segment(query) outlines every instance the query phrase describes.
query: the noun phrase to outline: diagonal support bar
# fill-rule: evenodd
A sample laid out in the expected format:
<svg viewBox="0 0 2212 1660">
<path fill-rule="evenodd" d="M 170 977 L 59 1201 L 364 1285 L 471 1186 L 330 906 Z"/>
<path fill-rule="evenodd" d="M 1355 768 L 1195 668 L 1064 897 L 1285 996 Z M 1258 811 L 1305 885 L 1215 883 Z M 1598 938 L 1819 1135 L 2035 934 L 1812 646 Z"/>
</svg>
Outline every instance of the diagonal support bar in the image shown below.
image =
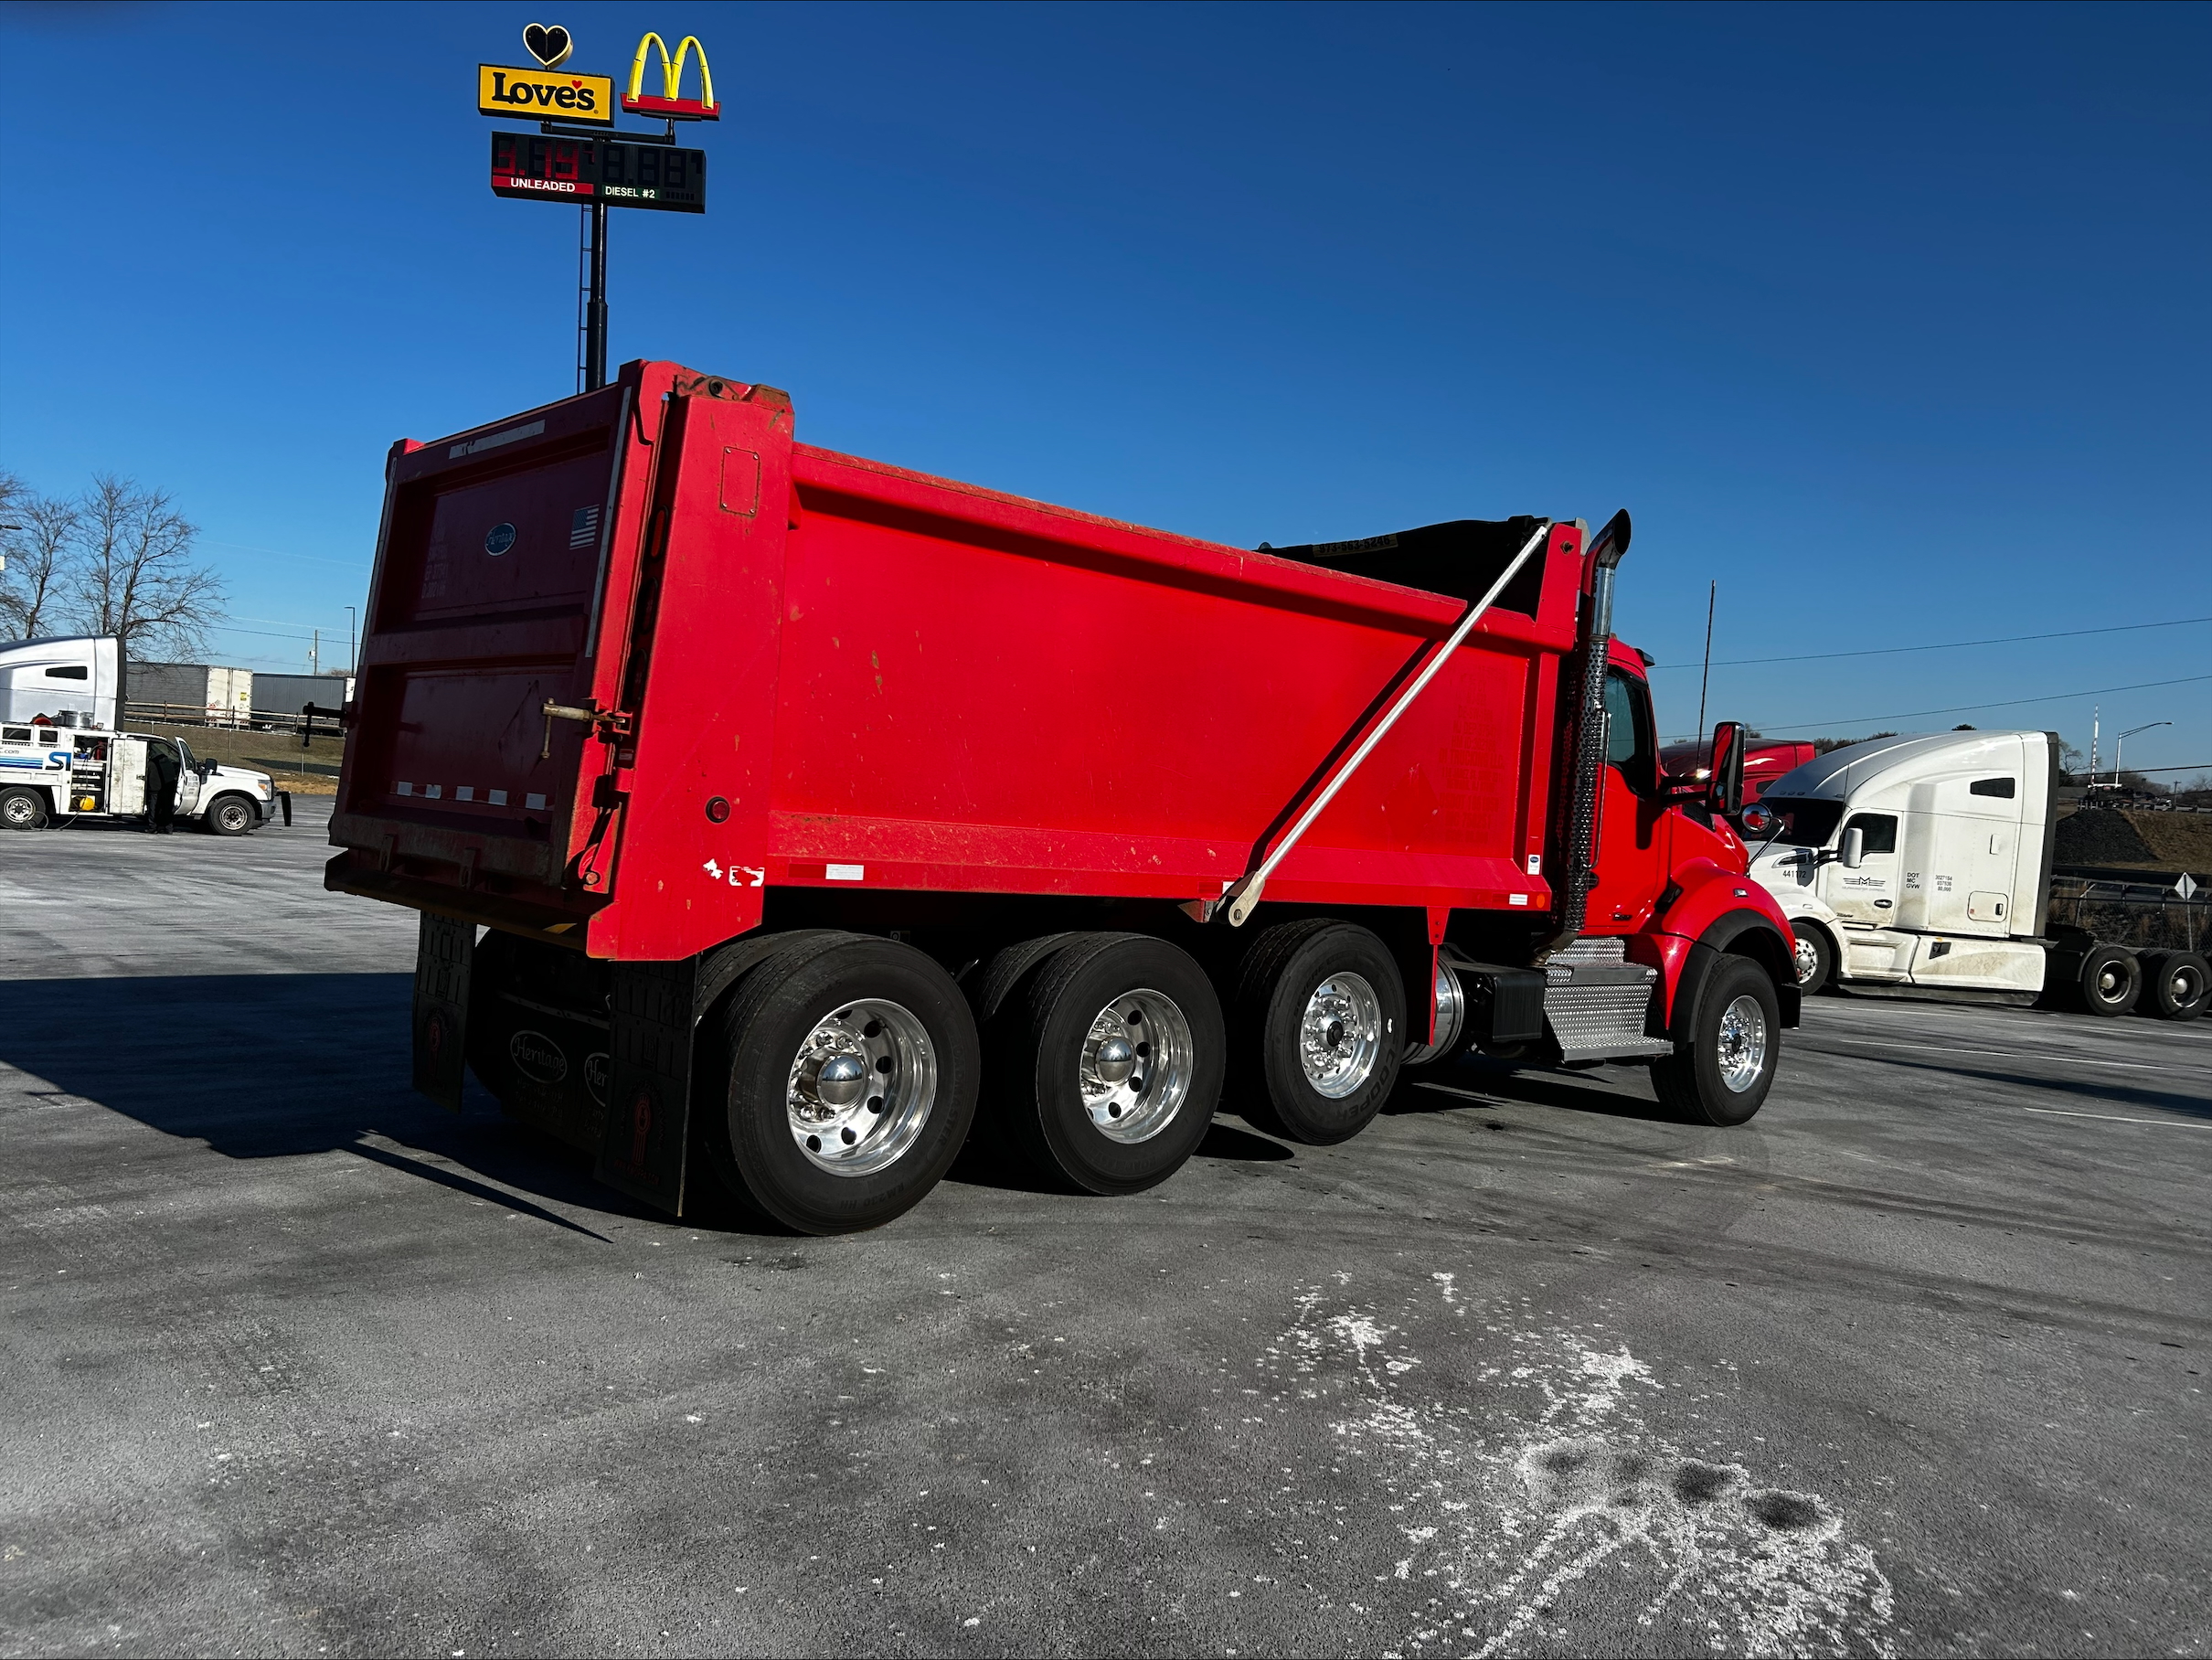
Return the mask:
<svg viewBox="0 0 2212 1660">
<path fill-rule="evenodd" d="M 1225 908 L 1231 926 L 1241 927 L 1256 907 L 1270 877 L 1382 740 L 1417 699 L 1553 530 L 1552 522 L 1543 522 L 1487 591 L 1467 612 L 1437 652 L 1405 687 L 1369 732 L 1258 866 L 1214 900 L 1200 901 L 1201 920 L 1209 920 Z"/>
</svg>

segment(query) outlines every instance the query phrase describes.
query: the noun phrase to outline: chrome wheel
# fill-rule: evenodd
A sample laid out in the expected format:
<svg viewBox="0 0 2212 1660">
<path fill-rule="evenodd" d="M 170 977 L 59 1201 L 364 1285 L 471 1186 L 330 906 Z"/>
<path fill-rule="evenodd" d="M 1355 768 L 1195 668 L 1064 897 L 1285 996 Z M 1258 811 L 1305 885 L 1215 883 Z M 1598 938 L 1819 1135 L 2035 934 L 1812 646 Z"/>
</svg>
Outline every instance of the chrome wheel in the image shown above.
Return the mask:
<svg viewBox="0 0 2212 1660">
<path fill-rule="evenodd" d="M 1080 1093 L 1089 1118 L 1102 1135 L 1124 1144 L 1144 1142 L 1166 1128 L 1184 1106 L 1195 1075 L 1196 1049 L 1189 1023 L 1176 1001 L 1157 990 L 1137 989 L 1123 995 L 1098 1012 L 1087 1031 L 1079 1059 Z"/>
<path fill-rule="evenodd" d="M 1755 1087 L 1763 1073 L 1768 1044 L 1766 1017 L 1757 999 L 1748 995 L 1735 997 L 1723 1013 L 1717 1031 L 1717 1062 L 1722 1081 L 1730 1091 L 1740 1094 Z"/>
<path fill-rule="evenodd" d="M 814 1165 L 835 1175 L 856 1177 L 872 1175 L 897 1162 L 915 1144 L 931 1115 L 938 1091 L 938 1062 L 925 1026 L 904 1006 L 888 1001 L 863 1000 L 844 1006 L 819 1022 L 798 1050 L 789 1071 L 786 1099 L 790 1131 L 802 1154 Z"/>
<path fill-rule="evenodd" d="M 1338 1101 L 1358 1091 L 1373 1073 L 1381 1053 L 1382 1026 L 1380 1001 L 1369 981 L 1356 974 L 1343 973 L 1324 978 L 1309 997 L 1300 1023 L 1299 1042 L 1300 1062 L 1306 1082 L 1322 1097 Z"/>
<path fill-rule="evenodd" d="M 1794 957 L 1798 984 L 1806 985 L 1818 971 L 1819 960 L 1817 949 L 1808 938 L 1799 934 L 1794 941 Z"/>
</svg>

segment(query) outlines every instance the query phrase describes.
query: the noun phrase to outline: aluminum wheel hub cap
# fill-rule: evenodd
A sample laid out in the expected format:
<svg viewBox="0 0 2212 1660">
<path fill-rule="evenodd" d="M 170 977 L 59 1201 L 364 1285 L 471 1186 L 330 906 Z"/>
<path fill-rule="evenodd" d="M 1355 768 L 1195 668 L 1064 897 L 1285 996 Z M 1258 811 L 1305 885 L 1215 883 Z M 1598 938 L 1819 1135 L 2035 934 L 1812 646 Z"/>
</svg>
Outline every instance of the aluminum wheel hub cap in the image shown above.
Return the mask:
<svg viewBox="0 0 2212 1660">
<path fill-rule="evenodd" d="M 1380 1055 L 1383 1031 L 1379 999 L 1369 982 L 1356 974 L 1344 973 L 1326 977 L 1310 995 L 1299 1027 L 1300 1062 L 1306 1082 L 1324 1098 L 1341 1099 L 1356 1091 L 1372 1077 Z"/>
<path fill-rule="evenodd" d="M 1086 1034 L 1079 1061 L 1079 1086 L 1090 1121 L 1106 1138 L 1127 1145 L 1143 1142 L 1159 1133 L 1175 1119 L 1188 1096 L 1195 1072 L 1196 1049 L 1188 1022 L 1174 998 L 1147 987 L 1126 993 L 1098 1012 Z"/>
<path fill-rule="evenodd" d="M 1734 999 L 1723 1013 L 1717 1035 L 1717 1063 L 1722 1080 L 1731 1092 L 1743 1092 L 1752 1088 L 1762 1075 L 1767 1049 L 1767 1025 L 1763 1011 L 1757 999 L 1746 994 Z"/>
<path fill-rule="evenodd" d="M 882 1000 L 863 1000 L 843 1006 L 819 1021 L 797 1051 L 787 1082 L 787 1115 L 792 1137 L 803 1155 L 818 1167 L 837 1176 L 856 1177 L 880 1172 L 905 1155 L 919 1138 L 933 1107 L 938 1078 L 937 1061 L 925 1026 L 904 1006 Z"/>
<path fill-rule="evenodd" d="M 1818 965 L 1817 952 L 1811 942 L 1801 937 L 1795 941 L 1794 954 L 1798 978 L 1801 984 L 1807 981 L 1816 970 Z"/>
</svg>

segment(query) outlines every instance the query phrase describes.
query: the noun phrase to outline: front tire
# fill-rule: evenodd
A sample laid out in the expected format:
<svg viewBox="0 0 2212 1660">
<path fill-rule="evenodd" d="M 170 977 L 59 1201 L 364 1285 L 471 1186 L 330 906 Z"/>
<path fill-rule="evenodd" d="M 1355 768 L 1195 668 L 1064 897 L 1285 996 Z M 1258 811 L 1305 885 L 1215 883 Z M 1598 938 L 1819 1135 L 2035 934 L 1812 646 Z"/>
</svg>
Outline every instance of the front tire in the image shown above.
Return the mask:
<svg viewBox="0 0 2212 1660">
<path fill-rule="evenodd" d="M 1792 923 L 1792 932 L 1795 942 L 1794 955 L 1799 990 L 1802 995 L 1812 995 L 1827 989 L 1834 972 L 1834 949 L 1825 931 L 1815 923 L 1807 922 L 1800 926 Z"/>
<path fill-rule="evenodd" d="M 1037 1169 L 1095 1195 L 1127 1195 L 1158 1186 L 1184 1165 L 1207 1133 L 1228 1067 L 1226 1028 L 1215 989 L 1196 963 L 1174 944 L 1141 934 L 1097 933 L 1067 936 L 1044 953 L 1018 945 L 1004 953 L 1016 983 L 1000 985 L 995 1014 L 985 1035 L 989 1120 Z M 1005 981 L 996 963 L 988 981 Z"/>
<path fill-rule="evenodd" d="M 204 814 L 203 821 L 209 832 L 218 835 L 230 837 L 246 835 L 256 826 L 257 815 L 251 803 L 246 797 L 232 793 L 217 797 Z"/>
<path fill-rule="evenodd" d="M 938 963 L 909 945 L 866 935 L 814 935 L 769 957 L 739 979 L 726 1006 L 720 1027 L 729 1072 L 725 1111 L 708 1126 L 708 1155 L 728 1185 L 788 1228 L 817 1235 L 856 1231 L 886 1224 L 919 1203 L 944 1175 L 968 1136 L 982 1069 L 974 1020 L 956 984 Z"/>
<path fill-rule="evenodd" d="M 1654 1083 L 1661 1101 L 1685 1121 L 1721 1127 L 1739 1125 L 1756 1115 L 1770 1091 L 1780 1057 L 1781 1023 L 1774 984 L 1764 969 L 1751 959 L 1725 955 L 1707 976 L 1696 1006 L 1677 1027 L 1675 1053 L 1653 1065 Z"/>
<path fill-rule="evenodd" d="M 44 828 L 48 821 L 48 808 L 41 793 L 19 787 L 0 791 L 0 825 L 10 830 L 28 832 Z"/>
<path fill-rule="evenodd" d="M 1385 944 L 1367 929 L 1322 917 L 1281 924 L 1266 931 L 1249 951 L 1239 974 L 1232 1048 L 1243 1112 L 1260 1127 L 1309 1144 L 1334 1144 L 1349 1139 L 1369 1124 L 1396 1083 L 1405 1042 L 1405 997 L 1399 970 Z"/>
</svg>

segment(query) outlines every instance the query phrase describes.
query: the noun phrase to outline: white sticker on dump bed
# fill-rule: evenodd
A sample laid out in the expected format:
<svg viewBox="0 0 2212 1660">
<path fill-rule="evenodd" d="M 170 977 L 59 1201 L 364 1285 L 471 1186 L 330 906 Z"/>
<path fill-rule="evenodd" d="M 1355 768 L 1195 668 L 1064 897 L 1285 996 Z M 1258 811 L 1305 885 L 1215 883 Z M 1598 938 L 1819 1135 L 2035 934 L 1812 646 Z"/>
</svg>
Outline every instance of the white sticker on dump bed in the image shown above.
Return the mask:
<svg viewBox="0 0 2212 1660">
<path fill-rule="evenodd" d="M 825 866 L 825 879 L 832 881 L 861 881 L 865 879 L 865 866 L 858 864 L 833 864 Z"/>
<path fill-rule="evenodd" d="M 471 442 L 451 445 L 449 459 L 456 459 L 542 434 L 545 430 L 545 421 L 539 420 L 491 434 Z"/>
</svg>

